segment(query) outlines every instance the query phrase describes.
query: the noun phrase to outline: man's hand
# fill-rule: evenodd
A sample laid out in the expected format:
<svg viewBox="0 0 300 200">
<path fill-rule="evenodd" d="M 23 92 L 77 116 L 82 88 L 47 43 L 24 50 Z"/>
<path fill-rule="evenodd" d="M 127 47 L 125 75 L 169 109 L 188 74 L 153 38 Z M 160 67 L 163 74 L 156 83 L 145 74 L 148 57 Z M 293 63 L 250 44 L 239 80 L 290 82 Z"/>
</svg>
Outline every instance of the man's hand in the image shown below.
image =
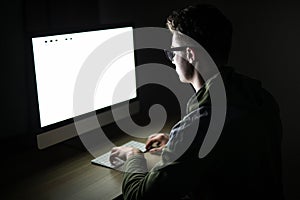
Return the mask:
<svg viewBox="0 0 300 200">
<path fill-rule="evenodd" d="M 139 150 L 139 149 L 131 147 L 123 146 L 119 146 L 121 147 L 116 147 L 112 148 L 110 157 L 110 161 L 112 164 L 117 163 L 121 160 L 124 161 L 125 161 L 131 156 L 139 154 L 143 153 Z"/>
<path fill-rule="evenodd" d="M 169 135 L 162 133 L 156 133 L 149 136 L 147 141 L 146 142 L 146 149 L 149 150 L 150 153 L 153 153 L 162 151 L 162 150 L 167 143 L 169 139 Z"/>
</svg>

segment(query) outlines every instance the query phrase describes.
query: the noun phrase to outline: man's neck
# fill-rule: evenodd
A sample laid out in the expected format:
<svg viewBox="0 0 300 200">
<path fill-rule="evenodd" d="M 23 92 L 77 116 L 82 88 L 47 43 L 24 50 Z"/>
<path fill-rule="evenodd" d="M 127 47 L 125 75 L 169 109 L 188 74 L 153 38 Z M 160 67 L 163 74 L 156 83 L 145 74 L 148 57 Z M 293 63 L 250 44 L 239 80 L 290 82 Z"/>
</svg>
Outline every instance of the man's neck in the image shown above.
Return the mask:
<svg viewBox="0 0 300 200">
<path fill-rule="evenodd" d="M 203 86 L 204 86 L 205 82 L 211 78 L 217 74 L 212 71 L 208 69 L 204 71 L 203 69 L 201 72 L 201 74 L 200 73 L 200 72 L 196 70 L 196 69 L 195 67 L 195 72 L 192 78 L 190 83 L 191 83 L 197 93 Z M 202 72 L 204 76 L 205 74 L 206 79 L 204 80 L 201 75 L 202 74 Z M 198 69 L 200 68 L 199 66 Z"/>
<path fill-rule="evenodd" d="M 204 81 L 199 82 L 201 81 L 198 81 L 191 83 L 193 87 L 195 90 L 195 92 L 197 92 L 203 87 L 204 83 Z"/>
<path fill-rule="evenodd" d="M 198 92 L 203 86 L 205 82 L 204 81 L 200 74 L 201 73 L 196 72 L 194 76 L 191 81 L 191 83 L 196 92 Z"/>
</svg>

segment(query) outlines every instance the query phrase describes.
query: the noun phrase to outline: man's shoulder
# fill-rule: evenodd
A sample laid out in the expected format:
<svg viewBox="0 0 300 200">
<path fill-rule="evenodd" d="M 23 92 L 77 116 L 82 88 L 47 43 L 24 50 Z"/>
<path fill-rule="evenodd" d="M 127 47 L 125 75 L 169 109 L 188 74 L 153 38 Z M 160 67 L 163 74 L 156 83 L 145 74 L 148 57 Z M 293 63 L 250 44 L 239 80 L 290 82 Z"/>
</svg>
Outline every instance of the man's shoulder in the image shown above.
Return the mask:
<svg viewBox="0 0 300 200">
<path fill-rule="evenodd" d="M 225 67 L 222 71 L 222 76 L 224 83 L 226 91 L 228 106 L 233 106 L 248 107 L 249 109 L 253 109 L 257 108 L 260 109 L 264 107 L 274 108 L 278 110 L 278 105 L 275 99 L 271 93 L 264 88 L 261 81 L 243 74 L 236 72 L 233 68 L 229 68 Z"/>
</svg>

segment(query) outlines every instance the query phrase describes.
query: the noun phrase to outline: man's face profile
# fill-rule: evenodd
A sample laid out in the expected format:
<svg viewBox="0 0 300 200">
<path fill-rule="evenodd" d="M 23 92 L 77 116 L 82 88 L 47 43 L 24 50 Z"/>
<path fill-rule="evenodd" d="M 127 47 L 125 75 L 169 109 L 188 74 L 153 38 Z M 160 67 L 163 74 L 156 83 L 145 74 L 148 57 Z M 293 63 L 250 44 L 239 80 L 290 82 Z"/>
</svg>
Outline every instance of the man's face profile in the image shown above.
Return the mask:
<svg viewBox="0 0 300 200">
<path fill-rule="evenodd" d="M 176 51 L 174 52 L 174 56 L 172 62 L 175 66 L 175 68 L 181 82 L 186 83 L 190 83 L 194 72 L 193 67 L 186 59 L 186 51 L 184 50 L 180 51 Z M 184 46 L 182 44 L 182 40 L 179 34 L 180 33 L 174 32 L 172 38 L 172 43 L 171 48 L 178 47 Z"/>
</svg>

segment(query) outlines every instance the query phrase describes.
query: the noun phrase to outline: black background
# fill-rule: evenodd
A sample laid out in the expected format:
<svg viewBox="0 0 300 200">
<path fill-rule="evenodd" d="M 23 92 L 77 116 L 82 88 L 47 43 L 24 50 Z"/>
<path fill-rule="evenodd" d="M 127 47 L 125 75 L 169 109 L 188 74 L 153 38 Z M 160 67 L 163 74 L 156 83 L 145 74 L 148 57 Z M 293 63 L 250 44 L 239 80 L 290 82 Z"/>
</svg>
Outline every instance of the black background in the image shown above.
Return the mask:
<svg viewBox="0 0 300 200">
<path fill-rule="evenodd" d="M 32 76 L 32 66 L 28 66 L 27 44 L 26 33 L 33 32 L 51 31 L 53 29 L 78 27 L 127 22 L 133 22 L 137 28 L 149 26 L 164 27 L 166 18 L 173 9 L 185 7 L 186 5 L 204 2 L 213 4 L 220 8 L 223 12 L 232 22 L 234 27 L 233 44 L 230 60 L 230 65 L 240 72 L 262 81 L 264 87 L 271 92 L 278 102 L 280 107 L 284 133 L 283 138 L 283 176 L 285 195 L 287 200 L 300 199 L 299 187 L 300 173 L 300 156 L 299 143 L 300 139 L 298 121 L 300 94 L 300 82 L 299 78 L 300 66 L 299 56 L 300 48 L 300 5 L 299 1 L 283 0 L 274 1 L 268 0 L 245 1 L 231 0 L 224 1 L 214 0 L 198 1 L 194 0 L 136 1 L 120 1 L 88 0 L 77 1 L 65 0 L 3 0 L 1 4 L 1 55 L 1 129 L 0 134 L 1 146 L 8 151 L 6 143 L 12 148 L 22 140 L 29 144 L 33 143 L 31 130 L 32 98 L 29 91 L 34 87 Z M 152 88 L 145 88 L 141 91 L 142 105 L 145 110 L 154 102 L 160 102 L 171 107 L 177 104 L 164 100 L 170 95 L 162 89 Z M 165 62 L 159 52 L 149 52 L 155 59 L 150 62 Z M 140 63 L 148 63 L 147 58 Z"/>
</svg>

